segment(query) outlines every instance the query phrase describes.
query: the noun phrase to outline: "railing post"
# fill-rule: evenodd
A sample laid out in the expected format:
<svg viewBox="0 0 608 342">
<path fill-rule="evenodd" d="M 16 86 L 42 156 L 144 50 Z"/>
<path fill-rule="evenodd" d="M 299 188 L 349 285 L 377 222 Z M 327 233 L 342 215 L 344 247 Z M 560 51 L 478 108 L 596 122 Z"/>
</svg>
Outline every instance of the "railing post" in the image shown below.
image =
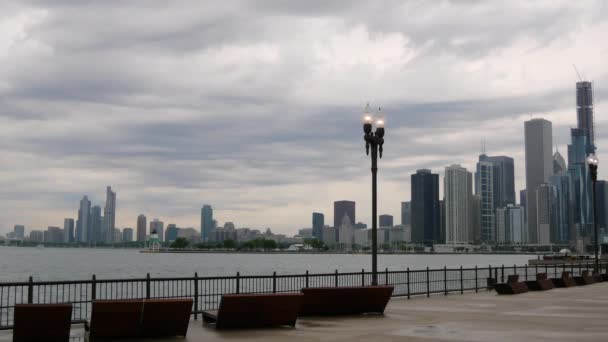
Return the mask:
<svg viewBox="0 0 608 342">
<path fill-rule="evenodd" d="M 447 278 L 447 266 L 444 265 L 444 295 L 446 296 L 448 295 Z"/>
<path fill-rule="evenodd" d="M 151 298 L 150 283 L 150 275 L 151 274 L 147 273 L 146 278 L 146 299 L 150 299 Z"/>
<path fill-rule="evenodd" d="M 240 292 L 240 272 L 237 272 L 236 277 L 236 293 L 239 294 Z"/>
<path fill-rule="evenodd" d="M 478 267 L 476 264 L 475 269 L 475 290 L 477 294 L 478 291 Z"/>
<path fill-rule="evenodd" d="M 409 266 L 406 271 L 407 285 L 407 298 L 410 299 L 410 271 Z"/>
<path fill-rule="evenodd" d="M 427 298 L 430 297 L 430 275 L 429 268 L 427 265 L 426 272 L 426 276 Z"/>
<path fill-rule="evenodd" d="M 548 265 L 547 264 L 543 265 L 545 266 L 545 273 L 548 274 Z"/>
<path fill-rule="evenodd" d="M 196 321 L 198 317 L 199 305 L 199 289 L 198 274 L 199 273 L 195 272 L 194 277 L 194 317 Z"/>
<path fill-rule="evenodd" d="M 501 268 L 501 282 L 504 283 L 504 263 Z"/>
<path fill-rule="evenodd" d="M 92 277 L 91 288 L 91 296 L 92 300 L 96 300 L 96 281 L 96 277 L 93 273 Z"/>
<path fill-rule="evenodd" d="M 492 267 L 493 266 L 489 265 L 488 270 L 488 278 L 493 278 L 492 273 Z"/>
<path fill-rule="evenodd" d="M 310 271 L 306 270 L 305 283 L 305 287 L 308 288 L 309 286 L 309 272 Z"/>
<path fill-rule="evenodd" d="M 554 266 L 554 277 L 557 277 L 557 267 L 558 267 L 556 263 Z"/>
<path fill-rule="evenodd" d="M 389 285 L 388 276 L 389 272 L 388 274 L 388 268 L 385 268 L 385 285 Z"/>
<path fill-rule="evenodd" d="M 361 274 L 361 286 L 365 286 L 365 274 L 364 269 L 362 269 Z"/>
<path fill-rule="evenodd" d="M 525 275 L 525 279 L 528 280 L 528 265 L 526 264 L 524 265 Z"/>
<path fill-rule="evenodd" d="M 276 293 L 276 271 L 274 271 L 273 274 L 273 293 Z"/>
<path fill-rule="evenodd" d="M 31 276 L 29 277 L 28 288 L 28 304 L 33 304 L 33 277 Z"/>
<path fill-rule="evenodd" d="M 570 267 L 571 271 L 570 270 L 571 276 L 574 276 L 574 263 L 570 263 Z"/>
<path fill-rule="evenodd" d="M 538 264 L 535 264 L 535 277 L 538 273 Z"/>
<path fill-rule="evenodd" d="M 462 295 L 464 292 L 464 288 L 463 271 L 463 267 L 461 264 L 460 269 L 460 279 L 461 291 L 460 291 Z"/>
<path fill-rule="evenodd" d="M 338 287 L 338 271 L 336 268 L 335 273 L 335 287 Z"/>
</svg>

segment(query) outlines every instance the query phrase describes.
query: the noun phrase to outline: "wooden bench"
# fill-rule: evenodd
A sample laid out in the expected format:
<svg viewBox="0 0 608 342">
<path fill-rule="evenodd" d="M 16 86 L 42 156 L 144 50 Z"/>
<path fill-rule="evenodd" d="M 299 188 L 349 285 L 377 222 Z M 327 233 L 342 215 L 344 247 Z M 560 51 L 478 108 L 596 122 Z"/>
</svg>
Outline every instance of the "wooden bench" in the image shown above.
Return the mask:
<svg viewBox="0 0 608 342">
<path fill-rule="evenodd" d="M 528 288 L 524 282 L 519 282 L 519 275 L 515 274 L 516 275 L 509 275 L 508 278 L 507 283 L 503 283 L 495 284 L 494 287 L 498 294 L 504 295 L 507 294 L 518 294 L 528 292 Z"/>
<path fill-rule="evenodd" d="M 142 336 L 149 337 L 186 336 L 192 310 L 193 300 L 190 298 L 174 298 L 172 299 L 145 299 L 143 302 L 143 312 L 141 322 Z"/>
<path fill-rule="evenodd" d="M 139 299 L 133 300 L 97 300 L 93 301 L 92 305 L 91 322 L 88 324 L 89 336 L 93 338 L 131 338 L 140 336 L 141 332 L 141 320 L 143 308 L 143 300 Z"/>
<path fill-rule="evenodd" d="M 304 299 L 304 295 L 300 293 L 284 293 L 280 294 L 227 294 L 222 296 L 220 303 L 219 310 L 215 311 L 206 311 L 202 313 L 204 323 L 211 324 L 215 324 L 216 329 L 260 328 L 278 326 L 288 326 L 295 327 L 298 315 Z"/>
<path fill-rule="evenodd" d="M 537 280 L 530 281 L 526 281 L 525 283 L 529 290 L 534 291 L 544 291 L 552 289 L 555 287 L 552 281 L 548 278 L 546 273 L 538 273 L 536 279 Z"/>
<path fill-rule="evenodd" d="M 387 304 L 392 295 L 394 286 L 366 286 L 364 287 L 336 287 L 314 288 L 303 288 L 304 300 L 300 314 L 302 316 L 331 315 L 344 315 L 368 313 L 374 313 L 383 314 Z"/>
<path fill-rule="evenodd" d="M 592 276 L 590 275 L 588 270 L 583 270 L 580 276 L 573 277 L 577 286 L 582 286 L 587 285 L 594 284 L 594 281 Z"/>
<path fill-rule="evenodd" d="M 72 304 L 16 304 L 14 308 L 14 317 L 13 342 L 51 341 L 56 342 L 69 341 L 72 311 Z"/>
<path fill-rule="evenodd" d="M 562 276 L 559 278 L 553 278 L 551 279 L 555 287 L 569 287 L 576 286 L 576 283 L 574 279 L 570 276 L 570 272 L 566 271 L 562 272 Z"/>
</svg>

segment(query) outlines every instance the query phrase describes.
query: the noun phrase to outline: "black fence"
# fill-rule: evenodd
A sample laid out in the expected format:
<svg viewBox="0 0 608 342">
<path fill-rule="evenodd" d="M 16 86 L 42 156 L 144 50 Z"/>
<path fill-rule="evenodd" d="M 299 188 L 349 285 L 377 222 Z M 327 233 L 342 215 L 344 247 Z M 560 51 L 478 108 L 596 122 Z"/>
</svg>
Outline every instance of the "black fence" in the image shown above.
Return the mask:
<svg viewBox="0 0 608 342">
<path fill-rule="evenodd" d="M 26 303 L 70 303 L 74 305 L 72 321 L 85 321 L 90 317 L 91 301 L 109 299 L 178 298 L 194 298 L 192 313 L 196 319 L 203 310 L 217 309 L 222 295 L 234 293 L 274 293 L 297 292 L 306 287 L 332 287 L 365 286 L 371 284 L 371 272 L 338 273 L 337 269 L 334 273 L 315 274 L 281 275 L 274 274 L 263 276 L 241 276 L 238 272 L 235 276 L 221 277 L 199 277 L 197 273 L 192 277 L 170 278 L 151 278 L 149 274 L 144 278 L 134 279 L 98 279 L 93 275 L 90 280 L 70 281 L 35 281 L 30 277 L 28 282 L 0 283 L 0 329 L 11 329 L 13 322 L 13 311 L 15 304 Z M 378 274 L 378 284 L 394 285 L 393 296 L 409 297 L 418 296 L 430 296 L 436 294 L 463 293 L 467 291 L 478 291 L 486 288 L 488 278 L 492 278 L 499 282 L 504 282 L 510 274 L 519 274 L 522 281 L 535 279 L 537 273 L 546 273 L 551 277 L 560 277 L 562 271 L 570 271 L 574 277 L 585 270 L 591 271 L 595 265 L 591 262 L 575 264 L 507 266 L 463 268 L 452 268 L 407 270 L 390 270 L 386 269 Z M 608 263 L 600 266 L 608 272 Z"/>
</svg>

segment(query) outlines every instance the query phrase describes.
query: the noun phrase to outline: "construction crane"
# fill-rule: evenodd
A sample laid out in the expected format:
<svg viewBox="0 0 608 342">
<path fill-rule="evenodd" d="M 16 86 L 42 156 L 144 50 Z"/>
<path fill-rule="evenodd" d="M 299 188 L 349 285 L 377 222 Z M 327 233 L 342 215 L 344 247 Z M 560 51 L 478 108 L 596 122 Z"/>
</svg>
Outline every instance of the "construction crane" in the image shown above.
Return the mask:
<svg viewBox="0 0 608 342">
<path fill-rule="evenodd" d="M 579 72 L 576 66 L 574 65 L 576 64 L 572 64 L 573 67 L 581 82 L 585 81 L 584 80 L 584 79 Z"/>
</svg>

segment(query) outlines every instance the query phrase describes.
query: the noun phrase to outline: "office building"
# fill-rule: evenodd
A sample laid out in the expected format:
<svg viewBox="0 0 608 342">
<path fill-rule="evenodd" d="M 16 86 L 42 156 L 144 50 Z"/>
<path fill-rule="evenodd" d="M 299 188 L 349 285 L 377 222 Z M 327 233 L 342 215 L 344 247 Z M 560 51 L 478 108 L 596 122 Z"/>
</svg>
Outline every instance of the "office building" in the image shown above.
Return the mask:
<svg viewBox="0 0 608 342">
<path fill-rule="evenodd" d="M 537 243 L 543 245 L 549 245 L 552 241 L 552 236 L 556 236 L 557 222 L 557 212 L 556 208 L 557 204 L 557 193 L 555 188 L 553 185 L 546 183 L 541 183 L 537 189 L 536 194 L 537 205 L 538 239 Z"/>
<path fill-rule="evenodd" d="M 150 222 L 150 235 L 156 233 L 160 242 L 163 242 L 164 238 L 164 223 L 158 219 L 154 219 L 154 220 Z"/>
<path fill-rule="evenodd" d="M 100 242 L 110 243 L 114 242 L 114 238 L 116 207 L 116 193 L 112 191 L 111 187 L 107 185 L 106 194 L 106 201 L 104 211 L 104 217 L 103 221 L 104 227 L 102 227 L 104 239 L 99 241 Z"/>
<path fill-rule="evenodd" d="M 598 212 L 597 214 L 598 218 L 598 227 L 605 228 L 605 232 L 608 227 L 608 182 L 604 180 L 598 180 L 596 183 L 597 208 Z"/>
<path fill-rule="evenodd" d="M 45 232 L 43 234 L 43 238 L 45 243 L 52 243 L 54 244 L 59 243 L 63 243 L 64 238 L 63 236 L 63 232 L 62 228 L 49 226 Z"/>
<path fill-rule="evenodd" d="M 85 195 L 80 202 L 80 207 L 78 213 L 78 219 L 76 231 L 76 240 L 80 243 L 88 243 L 90 238 L 90 232 L 91 230 L 90 219 L 91 203 Z"/>
<path fill-rule="evenodd" d="M 571 144 L 568 145 L 568 172 L 572 181 L 573 205 L 573 219 L 575 227 L 575 235 L 574 239 L 587 237 L 591 237 L 593 229 L 592 204 L 592 183 L 590 177 L 589 169 L 586 161 L 588 145 L 588 138 L 584 129 L 573 128 L 571 131 Z"/>
<path fill-rule="evenodd" d="M 411 203 L 412 202 L 409 201 L 405 202 L 401 202 L 401 225 L 411 225 Z"/>
<path fill-rule="evenodd" d="M 593 92 L 592 83 L 587 81 L 576 82 L 576 98 L 577 120 L 577 128 L 583 131 L 587 137 L 587 142 L 586 153 L 588 154 L 596 151 L 595 142 L 594 117 L 593 100 Z"/>
<path fill-rule="evenodd" d="M 563 157 L 559 152 L 557 149 L 556 151 L 553 155 L 553 174 L 559 174 L 567 172 L 567 165 Z"/>
<path fill-rule="evenodd" d="M 439 174 L 433 174 L 429 169 L 419 169 L 416 173 L 411 175 L 411 216 L 412 242 L 417 243 L 425 243 L 430 244 L 440 242 L 440 236 L 439 187 Z"/>
<path fill-rule="evenodd" d="M 473 195 L 472 194 L 469 206 L 469 240 L 475 244 L 481 243 L 481 214 L 482 200 L 481 196 Z"/>
<path fill-rule="evenodd" d="M 538 211 L 536 206 L 538 202 L 536 197 L 539 186 L 547 182 L 553 173 L 552 144 L 552 122 L 541 118 L 537 118 L 524 122 L 525 138 L 525 159 L 527 206 L 526 211 L 529 236 L 527 240 L 531 243 L 538 243 L 541 241 L 539 235 L 539 228 L 537 216 Z"/>
<path fill-rule="evenodd" d="M 122 232 L 122 242 L 133 242 L 134 232 L 132 228 L 124 228 Z"/>
<path fill-rule="evenodd" d="M 485 160 L 488 156 L 481 155 L 476 166 L 475 181 L 475 195 L 480 197 L 481 201 L 480 212 L 480 238 L 481 242 L 495 242 L 495 227 L 494 218 L 495 211 L 494 190 L 494 164 Z"/>
<path fill-rule="evenodd" d="M 323 236 L 323 242 L 325 245 L 330 247 L 335 245 L 337 243 L 336 236 L 336 228 L 325 225 L 323 228 L 322 238 Z"/>
<path fill-rule="evenodd" d="M 176 240 L 179 235 L 179 228 L 174 224 L 168 224 L 167 227 L 165 234 L 165 241 L 168 242 L 172 242 Z"/>
<path fill-rule="evenodd" d="M 504 244 L 507 242 L 506 239 L 507 234 L 506 229 L 506 215 L 507 209 L 505 208 L 497 208 L 495 212 L 496 235 L 496 241 L 494 241 L 498 244 Z"/>
<path fill-rule="evenodd" d="M 520 190 L 520 205 L 522 208 L 526 208 L 527 206 L 527 194 L 525 188 L 524 190 Z M 527 226 L 527 217 L 524 209 L 524 223 L 525 221 Z M 527 241 L 527 238 L 526 239 Z"/>
<path fill-rule="evenodd" d="M 213 230 L 214 232 L 215 226 L 213 216 L 213 210 L 211 206 L 205 204 L 201 209 L 201 238 L 202 242 L 208 242 L 212 240 Z"/>
<path fill-rule="evenodd" d="M 471 207 L 473 199 L 472 188 L 472 174 L 459 165 L 452 165 L 445 168 L 444 185 L 444 190 L 446 213 L 446 243 L 453 244 L 462 244 L 469 243 L 472 235 L 470 228 L 472 221 L 470 216 L 472 211 Z"/>
<path fill-rule="evenodd" d="M 43 243 L 44 241 L 44 232 L 42 231 L 35 230 L 31 230 L 29 236 L 30 241 L 38 243 Z"/>
<path fill-rule="evenodd" d="M 64 234 L 64 241 L 62 242 L 68 243 L 73 243 L 75 238 L 74 233 L 74 219 L 70 218 L 65 218 L 64 221 L 64 226 L 63 230 Z"/>
<path fill-rule="evenodd" d="M 354 229 L 350 220 L 349 216 L 345 214 L 341 223 L 338 229 L 339 231 L 338 237 L 339 237 L 338 243 L 340 248 L 344 250 L 350 250 L 355 242 L 354 235 Z"/>
<path fill-rule="evenodd" d="M 98 243 L 104 243 L 105 239 L 106 232 L 103 228 L 103 219 L 102 214 L 101 207 L 96 205 L 91 208 L 90 220 L 90 224 L 91 230 L 90 228 L 91 235 L 90 233 L 89 243 L 93 244 Z"/>
<path fill-rule="evenodd" d="M 23 225 L 14 225 L 14 231 L 13 229 L 15 239 L 19 239 L 23 240 L 25 237 L 25 226 Z"/>
<path fill-rule="evenodd" d="M 323 239 L 323 228 L 325 224 L 324 221 L 324 214 L 315 212 L 313 212 L 312 215 L 312 233 L 313 237 L 317 239 L 322 241 Z"/>
<path fill-rule="evenodd" d="M 354 224 L 356 221 L 356 206 L 354 201 L 343 200 L 341 201 L 334 201 L 334 227 L 339 228 L 345 215 L 349 218 L 351 224 Z"/>
<path fill-rule="evenodd" d="M 510 204 L 507 207 L 497 208 L 496 214 L 497 234 L 498 243 L 503 244 L 521 244 L 527 242 L 523 239 L 526 237 L 524 217 L 523 213 L 524 211 L 524 207 Z"/>
<path fill-rule="evenodd" d="M 393 216 L 391 215 L 385 214 L 379 216 L 379 227 L 392 227 L 394 226 L 393 221 Z"/>
<path fill-rule="evenodd" d="M 556 220 L 555 225 L 552 229 L 551 240 L 552 243 L 567 243 L 575 240 L 574 236 L 575 234 L 573 216 L 573 206 L 574 200 L 572 190 L 572 182 L 570 174 L 563 172 L 550 176 L 549 183 L 554 186 L 556 194 L 556 199 L 555 210 Z"/>
<path fill-rule="evenodd" d="M 137 219 L 137 241 L 140 242 L 144 242 L 146 241 L 146 237 L 147 219 L 145 215 L 141 214 L 140 214 Z"/>
</svg>

